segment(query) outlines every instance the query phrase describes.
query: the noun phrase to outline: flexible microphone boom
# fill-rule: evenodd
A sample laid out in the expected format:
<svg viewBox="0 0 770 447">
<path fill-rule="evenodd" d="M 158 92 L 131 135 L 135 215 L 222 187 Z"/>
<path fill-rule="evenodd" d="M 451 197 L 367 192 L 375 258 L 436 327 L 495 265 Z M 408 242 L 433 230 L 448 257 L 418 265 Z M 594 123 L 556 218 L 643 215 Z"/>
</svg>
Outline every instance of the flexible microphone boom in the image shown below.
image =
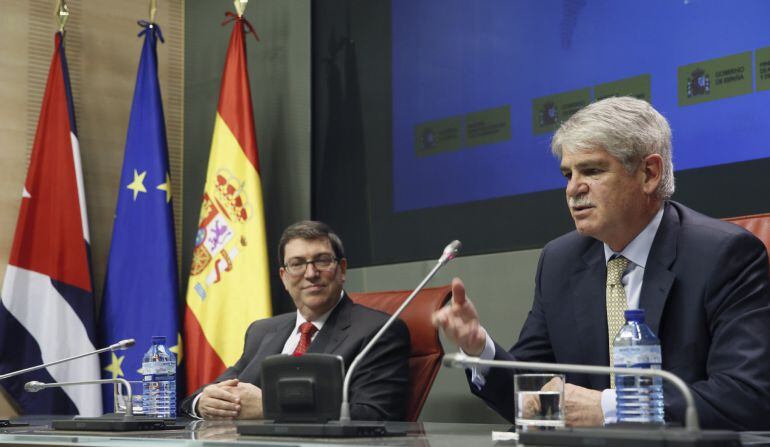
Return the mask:
<svg viewBox="0 0 770 447">
<path fill-rule="evenodd" d="M 179 428 L 173 424 L 173 420 L 162 419 L 152 416 L 138 416 L 133 414 L 133 393 L 128 381 L 123 378 L 114 378 L 112 379 L 98 379 L 86 381 L 47 383 L 36 381 L 27 382 L 24 387 L 25 391 L 32 392 L 37 392 L 47 388 L 51 388 L 78 385 L 99 384 L 122 384 L 126 391 L 127 400 L 125 414 L 118 414 L 110 413 L 97 417 L 82 417 L 78 416 L 67 420 L 52 420 L 52 427 L 57 430 L 115 431 L 160 430 Z M 134 339 L 125 339 L 107 347 L 83 354 L 14 372 L 1 376 L 0 379 L 17 375 L 87 356 L 110 351 L 124 350 L 136 344 Z"/>
<path fill-rule="evenodd" d="M 84 357 L 99 354 L 104 352 L 113 351 L 124 350 L 134 345 L 135 343 L 135 339 L 125 339 L 104 348 L 70 357 L 39 365 L 34 366 L 0 375 L 0 380 L 1 380 L 16 376 L 29 372 L 78 359 Z"/>
<path fill-rule="evenodd" d="M 454 240 L 445 247 L 441 256 L 434 267 L 418 285 L 369 342 L 359 353 L 352 362 L 344 378 L 342 393 L 342 402 L 340 412 L 340 423 L 346 423 L 351 421 L 349 403 L 349 387 L 353 372 L 361 361 L 383 334 L 393 323 L 414 298 L 425 286 L 429 280 L 433 278 L 437 271 L 451 260 L 455 258 L 462 246 L 460 240 Z"/>
<path fill-rule="evenodd" d="M 133 398 L 131 386 L 127 380 L 123 378 L 115 378 L 111 379 L 103 379 L 84 381 L 63 382 L 51 383 L 45 383 L 37 381 L 29 381 L 24 386 L 25 391 L 34 393 L 47 388 L 54 388 L 66 386 L 96 384 L 105 384 L 110 383 L 123 385 L 126 390 L 127 403 L 126 404 L 125 417 L 129 418 L 133 416 Z"/>
<path fill-rule="evenodd" d="M 124 350 L 134 345 L 136 340 L 132 339 L 124 339 L 110 346 L 94 351 L 55 361 L 34 366 L 0 375 L 0 380 L 2 380 L 13 377 L 33 371 L 45 368 L 62 363 L 68 362 L 74 360 L 84 357 L 110 351 Z M 16 424 L 6 420 L 0 420 L 0 426 L 23 425 L 27 424 Z"/>
</svg>

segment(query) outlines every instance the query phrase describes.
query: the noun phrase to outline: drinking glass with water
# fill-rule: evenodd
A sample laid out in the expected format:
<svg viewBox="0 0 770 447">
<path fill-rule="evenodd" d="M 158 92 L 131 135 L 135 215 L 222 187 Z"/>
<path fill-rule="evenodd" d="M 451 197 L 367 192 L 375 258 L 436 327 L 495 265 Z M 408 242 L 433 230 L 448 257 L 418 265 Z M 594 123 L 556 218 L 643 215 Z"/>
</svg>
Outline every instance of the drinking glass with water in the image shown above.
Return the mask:
<svg viewBox="0 0 770 447">
<path fill-rule="evenodd" d="M 516 410 L 515 421 L 517 432 L 533 430 L 547 430 L 564 427 L 565 423 L 564 412 L 564 374 L 518 374 L 514 376 L 514 399 Z"/>
<path fill-rule="evenodd" d="M 132 410 L 134 415 L 138 415 L 143 414 L 143 409 L 142 405 L 143 399 L 143 383 L 140 381 L 128 381 L 129 385 L 131 386 L 132 398 Z M 117 384 L 114 388 L 114 412 L 117 414 L 126 414 L 126 405 L 128 398 L 126 390 L 124 390 L 123 384 Z"/>
</svg>

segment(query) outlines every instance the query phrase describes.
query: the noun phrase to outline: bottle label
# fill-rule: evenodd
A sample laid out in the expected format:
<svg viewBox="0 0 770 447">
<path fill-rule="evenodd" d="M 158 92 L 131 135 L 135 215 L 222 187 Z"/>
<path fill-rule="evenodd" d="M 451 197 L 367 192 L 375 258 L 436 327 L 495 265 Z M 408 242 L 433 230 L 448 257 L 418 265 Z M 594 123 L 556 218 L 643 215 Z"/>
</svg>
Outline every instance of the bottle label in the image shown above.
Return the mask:
<svg viewBox="0 0 770 447">
<path fill-rule="evenodd" d="M 147 382 L 164 381 L 171 381 L 175 380 L 175 375 L 176 371 L 175 364 L 168 362 L 144 362 L 142 367 L 143 381 Z"/>
<path fill-rule="evenodd" d="M 661 353 L 660 346 L 656 345 L 639 345 L 635 346 L 618 346 L 613 348 L 614 360 L 614 367 L 626 367 L 643 368 L 660 369 L 661 365 Z"/>
<path fill-rule="evenodd" d="M 175 380 L 175 374 L 145 374 L 143 377 L 143 381 L 148 382 L 171 381 Z"/>
</svg>

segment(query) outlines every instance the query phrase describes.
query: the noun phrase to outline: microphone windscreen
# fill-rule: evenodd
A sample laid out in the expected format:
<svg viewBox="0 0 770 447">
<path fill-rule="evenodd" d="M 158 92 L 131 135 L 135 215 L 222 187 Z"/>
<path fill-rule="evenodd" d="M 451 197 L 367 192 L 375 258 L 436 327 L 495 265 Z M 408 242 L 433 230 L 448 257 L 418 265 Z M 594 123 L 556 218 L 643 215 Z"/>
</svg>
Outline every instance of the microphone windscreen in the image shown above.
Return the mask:
<svg viewBox="0 0 770 447">
<path fill-rule="evenodd" d="M 108 348 L 112 351 L 120 350 L 124 350 L 134 345 L 135 343 L 135 339 L 124 339 L 112 345 Z"/>
<path fill-rule="evenodd" d="M 24 387 L 25 391 L 30 392 L 36 392 L 42 389 L 44 384 L 38 381 L 31 381 L 26 383 L 25 383 Z"/>
<path fill-rule="evenodd" d="M 442 260 L 449 261 L 455 258 L 462 247 L 462 243 L 458 240 L 455 240 L 448 244 L 445 248 L 442 255 Z"/>
</svg>

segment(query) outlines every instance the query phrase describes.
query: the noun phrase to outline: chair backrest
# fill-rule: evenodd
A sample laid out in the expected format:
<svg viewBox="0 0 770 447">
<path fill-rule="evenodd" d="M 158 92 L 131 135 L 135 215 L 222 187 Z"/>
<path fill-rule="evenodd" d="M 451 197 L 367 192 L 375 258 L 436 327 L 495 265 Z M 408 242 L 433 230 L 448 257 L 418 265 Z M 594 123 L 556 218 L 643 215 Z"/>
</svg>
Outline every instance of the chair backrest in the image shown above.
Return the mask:
<svg viewBox="0 0 770 447">
<path fill-rule="evenodd" d="M 765 213 L 763 214 L 749 215 L 723 219 L 743 227 L 752 233 L 763 242 L 769 254 L 770 254 L 770 213 Z"/>
<path fill-rule="evenodd" d="M 411 347 L 411 353 L 409 361 L 410 389 L 407 405 L 406 417 L 408 421 L 416 421 L 427 398 L 431 387 L 440 368 L 440 363 L 444 353 L 438 334 L 438 330 L 432 325 L 431 318 L 432 313 L 442 307 L 451 298 L 451 286 L 446 286 L 423 289 L 413 300 L 400 316 L 410 331 Z M 384 292 L 349 293 L 350 298 L 357 303 L 392 315 L 409 295 L 412 291 L 382 291 Z"/>
</svg>

